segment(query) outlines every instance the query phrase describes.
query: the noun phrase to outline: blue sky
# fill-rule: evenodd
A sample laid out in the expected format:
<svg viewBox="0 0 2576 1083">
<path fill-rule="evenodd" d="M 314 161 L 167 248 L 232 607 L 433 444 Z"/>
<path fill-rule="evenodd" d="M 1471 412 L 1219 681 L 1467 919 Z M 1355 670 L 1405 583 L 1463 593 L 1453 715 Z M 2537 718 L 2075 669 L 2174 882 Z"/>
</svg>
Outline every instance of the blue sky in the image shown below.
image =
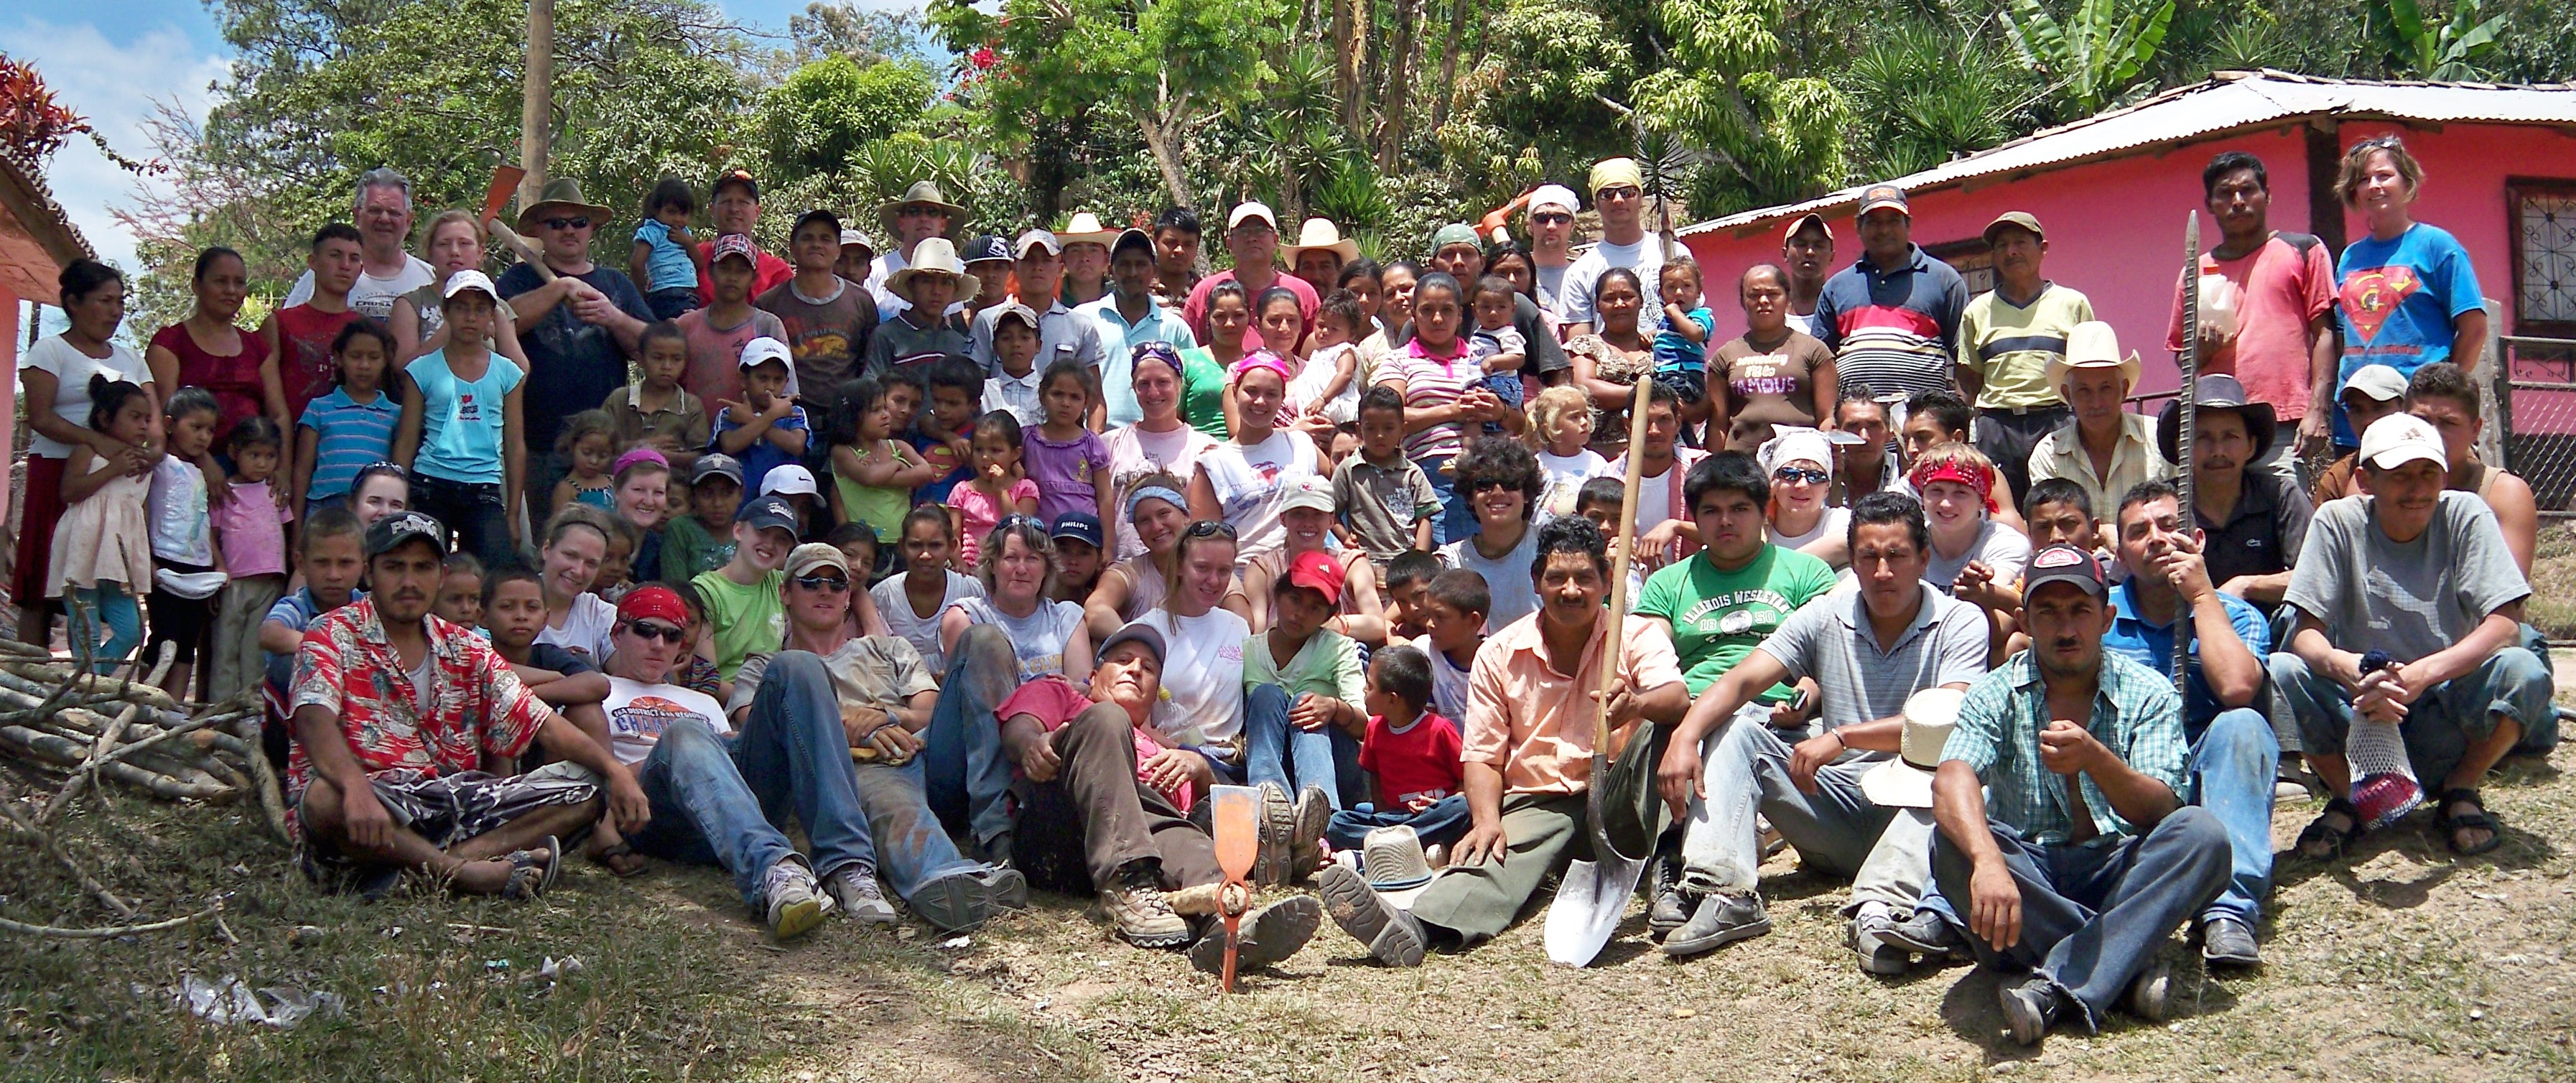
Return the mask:
<svg viewBox="0 0 2576 1083">
<path fill-rule="evenodd" d="M 31 5 L 0 15 L 0 52 L 35 64 L 62 103 L 87 117 L 119 152 L 135 158 L 149 157 L 150 147 L 140 125 L 158 102 L 175 102 L 200 115 L 212 99 L 207 88 L 228 72 L 228 53 L 213 18 L 200 0 L 82 0 L 79 4 Z M 135 179 L 106 160 L 87 140 L 75 139 L 58 153 L 47 177 L 53 192 L 91 243 L 109 261 L 133 269 L 133 238 L 112 218 L 111 207 L 133 205 L 138 199 Z M 719 6 L 744 24 L 782 32 L 790 15 L 803 11 L 807 0 L 718 0 Z M 902 0 L 863 0 L 869 6 L 915 6 Z"/>
</svg>

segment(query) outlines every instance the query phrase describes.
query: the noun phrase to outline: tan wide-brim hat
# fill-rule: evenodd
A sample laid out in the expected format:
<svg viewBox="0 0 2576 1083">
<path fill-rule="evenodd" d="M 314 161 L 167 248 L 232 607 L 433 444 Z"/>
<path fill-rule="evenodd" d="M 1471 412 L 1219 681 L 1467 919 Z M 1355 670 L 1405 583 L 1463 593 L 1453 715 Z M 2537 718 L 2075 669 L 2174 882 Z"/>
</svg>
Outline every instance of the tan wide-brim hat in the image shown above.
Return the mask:
<svg viewBox="0 0 2576 1083">
<path fill-rule="evenodd" d="M 578 179 L 568 177 L 557 177 L 547 181 L 541 190 L 540 199 L 522 210 L 517 219 L 517 228 L 522 235 L 534 232 L 536 224 L 547 218 L 572 215 L 590 218 L 594 228 L 604 227 L 612 216 L 610 209 L 605 206 L 589 202 L 584 196 Z"/>
<path fill-rule="evenodd" d="M 954 229 L 968 220 L 965 208 L 947 201 L 935 182 L 924 180 L 910 184 L 901 198 L 884 203 L 880 209 L 881 220 L 890 233 L 894 230 L 899 211 L 906 206 L 923 206 L 939 210 L 950 217 L 950 228 Z"/>
<path fill-rule="evenodd" d="M 914 280 L 922 274 L 945 274 L 953 276 L 959 281 L 955 297 L 961 299 L 975 296 L 980 290 L 980 281 L 977 276 L 967 273 L 952 243 L 945 238 L 933 237 L 921 241 L 916 247 L 908 265 L 887 277 L 886 288 L 908 302 L 912 300 L 910 288 Z"/>
<path fill-rule="evenodd" d="M 2115 330 L 2107 322 L 2091 321 L 2076 325 L 2069 333 L 2065 355 L 2049 360 L 2046 375 L 2047 384 L 2065 398 L 2066 386 L 2076 369 L 2117 368 L 2127 388 L 2134 388 L 2141 376 L 2140 356 L 2133 351 L 2122 354 Z"/>
<path fill-rule="evenodd" d="M 1090 212 L 1076 212 L 1069 218 L 1067 228 L 1054 232 L 1059 244 L 1066 246 L 1077 244 L 1096 244 L 1105 248 L 1113 244 L 1120 232 L 1105 228 L 1097 216 Z"/>
<path fill-rule="evenodd" d="M 1302 224 L 1296 244 L 1280 246 L 1282 257 L 1292 268 L 1304 250 L 1324 250 L 1334 252 L 1342 263 L 1347 264 L 1359 257 L 1356 241 L 1343 236 L 1334 222 L 1324 218 L 1306 218 Z"/>
</svg>

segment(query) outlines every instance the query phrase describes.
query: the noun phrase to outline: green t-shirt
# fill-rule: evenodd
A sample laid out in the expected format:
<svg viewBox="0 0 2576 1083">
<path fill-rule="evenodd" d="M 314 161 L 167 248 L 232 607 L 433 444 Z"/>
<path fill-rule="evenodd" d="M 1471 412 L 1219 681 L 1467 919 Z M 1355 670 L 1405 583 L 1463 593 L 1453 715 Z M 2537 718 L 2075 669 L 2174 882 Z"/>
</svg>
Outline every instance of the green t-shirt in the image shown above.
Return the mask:
<svg viewBox="0 0 2576 1083">
<path fill-rule="evenodd" d="M 719 571 L 708 571 L 690 580 L 701 594 L 714 629 L 713 640 L 719 673 L 723 679 L 732 680 L 745 657 L 755 653 L 777 652 L 785 639 L 786 621 L 782 596 L 784 572 L 767 572 L 758 583 L 746 586 L 730 580 Z"/>
<path fill-rule="evenodd" d="M 1180 352 L 1183 362 L 1183 388 L 1182 413 L 1185 420 L 1195 428 L 1221 441 L 1230 437 L 1222 406 L 1222 394 L 1226 384 L 1226 374 L 1208 349 L 1200 347 Z"/>
<path fill-rule="evenodd" d="M 1321 629 L 1308 639 L 1285 667 L 1278 665 L 1266 632 L 1251 635 L 1243 646 L 1243 669 L 1246 691 L 1264 685 L 1280 685 L 1293 703 L 1299 696 L 1307 693 L 1339 699 L 1357 708 L 1362 705 L 1365 692 L 1365 679 L 1356 641 L 1329 629 Z"/>
<path fill-rule="evenodd" d="M 720 536 L 710 531 L 693 516 L 683 515 L 669 521 L 662 529 L 662 578 L 668 581 L 690 581 L 700 574 L 722 567 L 733 558 L 735 545 L 728 534 Z"/>
<path fill-rule="evenodd" d="M 1690 694 L 1696 697 L 1780 627 L 1789 616 L 1812 599 L 1831 591 L 1837 581 L 1829 564 L 1813 556 L 1767 544 L 1752 562 L 1733 572 L 1722 571 L 1703 553 L 1657 571 L 1645 584 L 1634 612 L 1667 620 Z M 1756 697 L 1763 703 L 1780 703 L 1792 697 L 1790 688 L 1776 684 Z"/>
</svg>

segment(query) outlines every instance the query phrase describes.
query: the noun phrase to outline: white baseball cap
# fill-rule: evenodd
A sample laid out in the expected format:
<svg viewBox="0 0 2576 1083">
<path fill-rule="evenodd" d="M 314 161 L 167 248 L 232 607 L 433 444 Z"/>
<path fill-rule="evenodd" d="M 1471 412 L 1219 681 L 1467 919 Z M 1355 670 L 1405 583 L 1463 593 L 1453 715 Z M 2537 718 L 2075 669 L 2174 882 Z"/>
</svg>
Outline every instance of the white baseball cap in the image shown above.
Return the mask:
<svg viewBox="0 0 2576 1083">
<path fill-rule="evenodd" d="M 760 495 L 819 495 L 816 482 L 812 474 L 803 465 L 783 464 L 771 468 L 764 477 Z"/>
<path fill-rule="evenodd" d="M 1255 201 L 1248 201 L 1239 204 L 1232 209 L 1227 220 L 1227 229 L 1233 229 L 1250 219 L 1257 218 L 1277 230 L 1277 217 L 1266 204 Z"/>
<path fill-rule="evenodd" d="M 2389 365 L 2373 364 L 2358 368 L 2344 386 L 2344 393 L 2358 391 L 2376 401 L 2387 402 L 2399 400 L 2405 396 L 2409 386 L 2407 377 Z"/>
<path fill-rule="evenodd" d="M 792 352 L 787 345 L 775 337 L 761 336 L 752 339 L 743 346 L 738 362 L 739 368 L 748 369 L 772 361 L 788 365 L 792 372 L 793 364 Z"/>
<path fill-rule="evenodd" d="M 453 297 L 466 290 L 478 290 L 496 301 L 498 297 L 493 281 L 482 271 L 468 268 L 457 271 L 446 282 L 441 292 L 441 300 Z"/>
<path fill-rule="evenodd" d="M 2426 422 L 2409 414 L 2396 413 L 2373 422 L 2362 437 L 2358 458 L 2361 463 L 2383 470 L 2392 470 L 2418 459 L 2448 468 L 2448 453 L 2437 432 Z"/>
<path fill-rule="evenodd" d="M 1578 195 L 1568 187 L 1557 184 L 1546 184 L 1533 190 L 1527 204 L 1528 211 L 1534 214 L 1542 208 L 1552 206 L 1561 208 L 1569 214 L 1579 212 L 1581 207 Z"/>
</svg>

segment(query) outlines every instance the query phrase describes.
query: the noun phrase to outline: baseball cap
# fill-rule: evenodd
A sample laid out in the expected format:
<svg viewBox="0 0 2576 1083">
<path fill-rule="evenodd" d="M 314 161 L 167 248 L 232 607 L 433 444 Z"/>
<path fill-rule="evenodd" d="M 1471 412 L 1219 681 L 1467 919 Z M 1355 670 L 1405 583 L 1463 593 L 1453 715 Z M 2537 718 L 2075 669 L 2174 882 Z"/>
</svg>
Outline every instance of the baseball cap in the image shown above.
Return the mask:
<svg viewBox="0 0 2576 1083">
<path fill-rule="evenodd" d="M 1910 209 L 1904 189 L 1892 184 L 1878 184 L 1867 187 L 1861 195 L 1856 214 L 1863 217 L 1875 209 L 1891 208 L 1910 216 Z"/>
<path fill-rule="evenodd" d="M 627 593 L 617 605 L 617 616 L 620 622 L 629 622 L 639 619 L 657 619 L 684 626 L 688 623 L 686 607 L 676 592 L 666 586 L 656 583 L 649 583 L 637 587 Z"/>
<path fill-rule="evenodd" d="M 469 268 L 455 272 L 448 280 L 441 291 L 442 299 L 452 298 L 465 290 L 478 290 L 488 297 L 497 299 L 496 289 L 491 279 L 481 271 Z"/>
<path fill-rule="evenodd" d="M 416 511 L 403 511 L 388 515 L 370 526 L 364 537 L 364 554 L 370 558 L 393 550 L 415 539 L 428 540 L 442 558 L 450 553 L 448 531 L 440 521 L 424 513 Z"/>
<path fill-rule="evenodd" d="M 2106 597 L 2108 580 L 2103 568 L 2090 552 L 2071 546 L 2060 544 L 2046 547 L 2033 555 L 2028 565 L 2023 594 L 2025 599 L 2035 596 L 2039 588 L 2046 583 L 2062 581 L 2074 584 L 2096 598 Z"/>
<path fill-rule="evenodd" d="M 841 232 L 841 238 L 840 243 L 842 247 L 857 246 L 874 251 L 876 247 L 871 240 L 863 231 L 853 228 L 844 228 Z"/>
<path fill-rule="evenodd" d="M 1318 550 L 1299 554 L 1292 562 L 1285 576 L 1289 585 L 1313 589 L 1324 595 L 1328 604 L 1338 606 L 1346 575 L 1340 563 L 1328 553 Z"/>
<path fill-rule="evenodd" d="M 1049 255 L 1061 255 L 1063 246 L 1054 233 L 1049 231 L 1032 229 L 1021 234 L 1011 246 L 1011 250 L 1015 258 L 1025 258 L 1033 246 L 1043 248 Z"/>
<path fill-rule="evenodd" d="M 757 250 L 749 236 L 741 233 L 724 233 L 715 238 L 710 251 L 710 264 L 729 257 L 736 257 L 757 265 Z"/>
<path fill-rule="evenodd" d="M 1564 185 L 1548 184 L 1534 189 L 1527 204 L 1528 209 L 1532 214 L 1544 207 L 1558 207 L 1570 214 L 1580 211 L 1579 198 L 1574 191 Z"/>
<path fill-rule="evenodd" d="M 846 558 L 838 548 L 824 543 L 810 542 L 798 545 L 790 553 L 784 565 L 784 574 L 791 579 L 807 576 L 824 569 L 836 570 L 847 577 L 850 571 Z"/>
<path fill-rule="evenodd" d="M 2398 413 L 2380 419 L 2372 423 L 2362 437 L 2358 458 L 2360 463 L 2382 470 L 2392 470 L 2418 459 L 2448 466 L 2447 452 L 2437 432 L 2426 422 L 2410 414 Z"/>
<path fill-rule="evenodd" d="M 710 188 L 710 200 L 729 186 L 741 186 L 751 198 L 756 201 L 760 198 L 757 183 L 748 171 L 737 168 L 721 174 Z"/>
<path fill-rule="evenodd" d="M 735 523 L 752 525 L 760 529 L 784 529 L 794 533 L 798 526 L 798 520 L 793 508 L 782 498 L 773 494 L 761 496 L 742 502 L 735 516 Z"/>
<path fill-rule="evenodd" d="M 1435 254 L 1449 246 L 1464 244 L 1482 250 L 1483 244 L 1472 226 L 1464 223 L 1453 223 L 1440 227 L 1432 237 L 1431 251 Z"/>
<path fill-rule="evenodd" d="M 1154 252 L 1151 235 L 1142 229 L 1129 228 L 1120 232 L 1111 247 L 1112 257 L 1132 247 L 1141 248 L 1151 256 Z"/>
<path fill-rule="evenodd" d="M 2373 364 L 2360 367 L 2346 383 L 2343 392 L 2347 394 L 2357 390 L 2376 401 L 2385 402 L 2402 399 L 2407 393 L 2409 379 L 2392 367 L 2384 364 Z"/>
<path fill-rule="evenodd" d="M 2045 233 L 2035 216 L 2025 211 L 2008 211 L 1998 216 L 1981 231 L 1981 236 L 1989 246 L 1993 245 L 1996 232 L 2006 226 L 2017 227 L 2044 239 Z"/>
<path fill-rule="evenodd" d="M 1227 221 L 1227 229 L 1232 229 L 1251 219 L 1258 219 L 1271 227 L 1274 233 L 1277 229 L 1277 217 L 1266 204 L 1255 201 L 1248 201 L 1236 205 L 1229 214 Z"/>
<path fill-rule="evenodd" d="M 1782 237 L 1784 245 L 1811 224 L 1824 233 L 1829 243 L 1834 238 L 1829 224 L 1820 213 L 1810 212 L 1788 222 L 1783 232 Z"/>
<path fill-rule="evenodd" d="M 712 476 L 721 476 L 730 480 L 739 487 L 744 477 L 740 462 L 730 456 L 719 453 L 709 453 L 700 457 L 693 470 L 693 482 L 702 483 Z"/>
<path fill-rule="evenodd" d="M 1073 539 L 1087 543 L 1096 549 L 1102 547 L 1104 534 L 1102 524 L 1096 515 L 1077 511 L 1064 513 L 1055 520 L 1050 531 L 1050 537 L 1056 539 Z"/>
<path fill-rule="evenodd" d="M 1290 483 L 1285 497 L 1280 506 L 1281 511 L 1302 509 L 1321 510 L 1329 513 L 1336 510 L 1336 504 L 1330 482 L 1319 476 L 1309 475 Z"/>
<path fill-rule="evenodd" d="M 804 466 L 795 464 L 781 464 L 770 469 L 765 475 L 760 495 L 819 495 L 816 479 Z"/>
<path fill-rule="evenodd" d="M 1165 639 L 1155 627 L 1138 622 L 1132 622 L 1120 628 L 1104 641 L 1094 653 L 1095 658 L 1104 657 L 1121 644 L 1134 643 L 1141 645 L 1154 657 L 1158 666 L 1164 661 L 1167 651 Z"/>
<path fill-rule="evenodd" d="M 739 368 L 748 369 L 773 361 L 792 367 L 792 354 L 786 344 L 776 338 L 768 336 L 760 336 L 752 339 L 744 345 L 738 362 Z"/>
<path fill-rule="evenodd" d="M 1013 259 L 1009 243 L 999 235 L 985 234 L 975 236 L 964 246 L 962 262 L 966 264 L 997 261 L 1008 262 Z"/>
<path fill-rule="evenodd" d="M 1027 306 L 1016 301 L 993 307 L 996 329 L 1002 319 L 1011 319 L 1020 321 L 1033 330 L 1039 330 L 1041 326 L 1039 316 Z"/>
</svg>

